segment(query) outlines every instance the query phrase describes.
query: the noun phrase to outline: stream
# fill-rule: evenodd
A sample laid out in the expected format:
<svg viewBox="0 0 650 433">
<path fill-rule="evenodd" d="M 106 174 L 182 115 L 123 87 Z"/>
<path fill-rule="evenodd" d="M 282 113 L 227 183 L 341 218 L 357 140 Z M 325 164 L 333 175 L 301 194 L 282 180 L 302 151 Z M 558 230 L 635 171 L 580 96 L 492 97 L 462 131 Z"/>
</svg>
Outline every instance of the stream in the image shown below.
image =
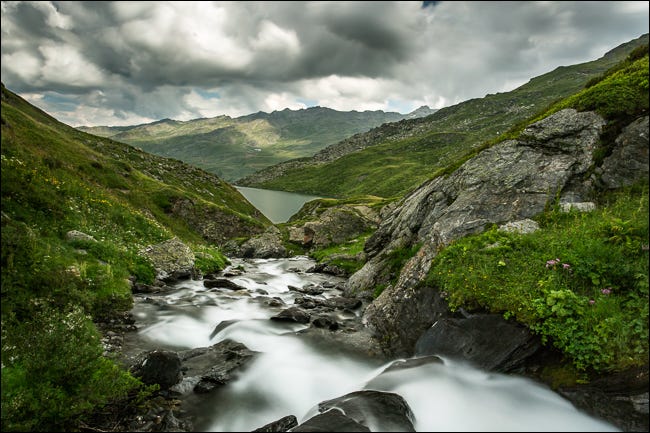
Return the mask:
<svg viewBox="0 0 650 433">
<path fill-rule="evenodd" d="M 315 298 L 339 297 L 341 292 L 332 286 L 345 282 L 342 278 L 305 271 L 315 263 L 304 256 L 285 259 L 233 259 L 229 269 L 243 270 L 241 275 L 227 277 L 248 290 L 207 289 L 201 281 L 184 281 L 174 286 L 174 290 L 161 294 L 136 296 L 133 312 L 138 329 L 124 345 L 131 352 L 156 349 L 182 350 L 213 345 L 225 339 L 237 341 L 260 353 L 240 370 L 232 381 L 207 395 L 188 394 L 183 400 L 183 407 L 191 418 L 196 431 L 251 431 L 287 415 L 295 415 L 300 423 L 318 413 L 315 408 L 319 402 L 359 390 L 368 389 L 393 392 L 402 396 L 413 410 L 415 431 L 619 431 L 613 426 L 579 411 L 569 402 L 546 387 L 526 378 L 486 372 L 452 359 L 388 372 L 383 371 L 391 364 L 355 353 L 301 332 L 310 325 L 268 320 L 293 304 L 298 292 L 289 290 L 288 286 L 303 287 L 310 284 L 329 287 Z M 354 311 L 338 310 L 337 320 L 343 321 L 361 313 L 359 309 Z M 269 306 L 270 298 L 279 298 L 285 305 Z M 382 431 L 381 425 L 375 425 L 372 431 Z"/>
</svg>

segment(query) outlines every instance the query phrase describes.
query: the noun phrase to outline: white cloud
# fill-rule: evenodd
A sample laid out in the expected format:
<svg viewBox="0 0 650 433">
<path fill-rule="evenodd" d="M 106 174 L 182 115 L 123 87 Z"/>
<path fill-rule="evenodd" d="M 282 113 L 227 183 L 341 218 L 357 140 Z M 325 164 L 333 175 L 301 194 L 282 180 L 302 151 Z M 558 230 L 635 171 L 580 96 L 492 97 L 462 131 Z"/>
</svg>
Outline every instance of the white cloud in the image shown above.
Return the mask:
<svg viewBox="0 0 650 433">
<path fill-rule="evenodd" d="M 294 58 L 300 51 L 300 43 L 295 31 L 284 29 L 267 20 L 262 21 L 260 31 L 251 42 L 252 49 L 258 50 L 285 53 Z"/>
<path fill-rule="evenodd" d="M 52 44 L 48 44 L 38 48 L 43 56 L 44 62 L 41 68 L 39 80 L 51 83 L 57 83 L 72 86 L 86 87 L 89 86 L 99 86 L 106 83 L 106 78 L 99 68 L 87 60 L 77 51 L 71 45 Z"/>
<path fill-rule="evenodd" d="M 41 62 L 38 58 L 27 52 L 18 51 L 10 54 L 2 54 L 1 61 L 3 69 L 10 71 L 28 81 L 34 82 L 40 75 Z"/>
</svg>

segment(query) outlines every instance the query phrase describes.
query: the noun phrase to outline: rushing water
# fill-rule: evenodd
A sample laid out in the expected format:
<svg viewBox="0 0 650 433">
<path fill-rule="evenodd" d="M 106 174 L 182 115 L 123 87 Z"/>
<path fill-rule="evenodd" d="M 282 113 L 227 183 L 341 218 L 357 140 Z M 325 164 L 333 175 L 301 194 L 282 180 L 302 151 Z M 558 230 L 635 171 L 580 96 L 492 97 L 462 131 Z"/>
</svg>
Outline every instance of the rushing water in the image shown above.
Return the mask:
<svg viewBox="0 0 650 433">
<path fill-rule="evenodd" d="M 238 191 L 254 206 L 259 210 L 274 223 L 278 223 L 285 222 L 302 207 L 303 203 L 320 197 L 314 196 L 287 192 L 237 186 Z"/>
<path fill-rule="evenodd" d="M 245 273 L 230 280 L 247 287 L 249 291 L 207 290 L 200 281 L 185 281 L 153 303 L 152 296 L 137 299 L 134 311 L 140 330 L 130 343 L 132 350 L 159 348 L 184 349 L 212 345 L 227 338 L 243 343 L 250 349 L 261 353 L 242 369 L 231 382 L 208 395 L 187 395 L 184 406 L 193 417 L 197 431 L 249 431 L 293 413 L 301 423 L 315 414 L 315 406 L 321 401 L 363 389 L 391 391 L 403 396 L 414 412 L 416 431 L 617 431 L 613 426 L 576 410 L 570 403 L 552 391 L 526 378 L 489 373 L 447 358 L 443 364 L 431 364 L 383 373 L 388 364 L 351 354 L 336 347 L 319 344 L 298 331 L 308 326 L 267 320 L 285 307 L 269 307 L 265 301 L 272 297 L 279 297 L 288 305 L 293 304 L 296 293 L 288 290 L 287 285 L 301 287 L 309 283 L 340 282 L 340 278 L 303 272 L 314 263 L 304 257 L 233 262 L 244 267 Z M 225 321 L 233 323 L 216 332 L 215 327 Z M 338 292 L 333 289 L 320 297 L 338 296 Z"/>
</svg>

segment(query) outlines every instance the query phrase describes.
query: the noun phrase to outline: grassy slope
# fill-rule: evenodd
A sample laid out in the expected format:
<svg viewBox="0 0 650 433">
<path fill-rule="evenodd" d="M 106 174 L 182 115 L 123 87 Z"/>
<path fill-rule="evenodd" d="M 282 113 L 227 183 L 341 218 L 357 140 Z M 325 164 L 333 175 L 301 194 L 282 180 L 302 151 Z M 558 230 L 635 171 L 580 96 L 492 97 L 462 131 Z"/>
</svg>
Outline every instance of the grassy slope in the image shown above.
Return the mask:
<svg viewBox="0 0 650 433">
<path fill-rule="evenodd" d="M 138 387 L 138 382 L 101 355 L 103 350 L 92 320 L 128 310 L 132 303 L 129 276 L 150 284 L 154 276 L 153 266 L 136 253 L 144 246 L 177 236 L 187 242 L 202 259 L 196 262 L 205 271 L 212 271 L 224 266 L 226 260 L 216 248 L 209 246 L 191 226 L 167 212 L 171 199 L 185 197 L 204 209 L 216 209 L 236 217 L 242 226 L 265 226 L 270 222 L 251 218 L 255 210 L 234 188 L 214 176 L 180 162 L 150 155 L 126 145 L 87 134 L 62 124 L 9 91 L 2 85 L 2 98 L 2 430 L 63 430 L 73 428 L 87 413 L 115 399 L 123 398 Z M 79 230 L 93 236 L 97 241 L 66 241 L 65 234 L 70 230 Z"/>
<path fill-rule="evenodd" d="M 268 166 L 293 158 L 309 156 L 330 144 L 383 123 L 398 120 L 404 117 L 398 113 L 370 112 L 342 112 L 319 107 L 294 111 L 288 109 L 269 113 L 257 113 L 233 119 L 227 116 L 186 121 L 164 120 L 134 127 L 109 128 L 105 127 L 81 128 L 87 132 L 103 136 L 110 136 L 116 140 L 138 146 L 146 151 L 165 156 L 176 158 L 219 175 L 227 180 L 235 180 Z"/>
<path fill-rule="evenodd" d="M 649 40 L 646 36 L 616 48 L 599 60 L 577 65 L 560 68 L 531 80 L 526 84 L 513 91 L 470 100 L 454 106 L 445 108 L 428 117 L 400 122 L 399 126 L 391 125 L 377 128 L 359 137 L 360 143 L 370 136 L 373 141 L 371 146 L 361 151 L 349 154 L 329 163 L 290 170 L 285 175 L 269 181 L 247 185 L 258 187 L 334 197 L 347 197 L 360 194 L 367 194 L 385 197 L 399 196 L 430 178 L 437 170 L 448 165 L 484 142 L 495 139 L 517 124 L 525 121 L 554 102 L 580 90 L 591 79 L 625 58 L 630 51 Z"/>
</svg>

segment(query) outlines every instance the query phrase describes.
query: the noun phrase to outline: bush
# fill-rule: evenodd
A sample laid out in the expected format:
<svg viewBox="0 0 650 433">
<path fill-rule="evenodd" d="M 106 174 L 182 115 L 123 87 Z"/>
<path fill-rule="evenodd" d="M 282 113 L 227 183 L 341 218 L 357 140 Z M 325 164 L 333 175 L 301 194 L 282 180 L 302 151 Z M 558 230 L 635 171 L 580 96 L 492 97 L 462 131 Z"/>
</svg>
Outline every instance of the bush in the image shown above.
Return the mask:
<svg viewBox="0 0 650 433">
<path fill-rule="evenodd" d="M 124 398 L 129 391 L 140 386 L 139 381 L 120 369 L 111 361 L 101 356 L 102 348 L 98 333 L 90 319 L 78 306 L 61 312 L 42 301 L 35 301 L 36 311 L 31 320 L 18 323 L 14 317 L 9 317 L 2 325 L 2 431 L 62 431 L 70 428 L 92 411 L 116 399 Z"/>
</svg>

